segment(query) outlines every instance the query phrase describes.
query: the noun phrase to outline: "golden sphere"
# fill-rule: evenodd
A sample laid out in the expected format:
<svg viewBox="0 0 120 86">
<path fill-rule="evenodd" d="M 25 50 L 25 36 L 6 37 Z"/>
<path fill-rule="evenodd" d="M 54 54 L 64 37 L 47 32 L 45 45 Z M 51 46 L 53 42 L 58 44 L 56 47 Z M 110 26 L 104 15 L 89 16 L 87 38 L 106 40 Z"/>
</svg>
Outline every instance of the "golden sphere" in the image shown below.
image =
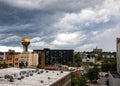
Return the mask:
<svg viewBox="0 0 120 86">
<path fill-rule="evenodd" d="M 30 39 L 26 37 L 24 37 L 24 39 L 23 37 L 21 41 L 24 46 L 28 46 L 30 43 Z"/>
</svg>

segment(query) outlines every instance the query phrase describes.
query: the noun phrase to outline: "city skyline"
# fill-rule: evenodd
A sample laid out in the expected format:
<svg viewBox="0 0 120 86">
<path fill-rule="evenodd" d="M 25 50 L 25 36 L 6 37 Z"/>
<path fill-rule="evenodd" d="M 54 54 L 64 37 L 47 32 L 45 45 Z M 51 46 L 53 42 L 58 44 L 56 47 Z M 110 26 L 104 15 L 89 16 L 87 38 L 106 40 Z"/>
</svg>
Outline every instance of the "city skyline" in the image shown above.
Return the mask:
<svg viewBox="0 0 120 86">
<path fill-rule="evenodd" d="M 120 36 L 119 31 L 120 33 L 120 1 L 118 0 L 65 0 L 36 0 L 38 1 L 30 0 L 0 0 L 0 51 L 8 51 L 8 49 L 13 49 L 16 51 L 23 51 L 23 46 L 22 48 L 21 40 L 24 36 L 30 38 L 31 42 L 30 47 L 29 45 L 29 50 L 38 49 L 48 48 L 57 49 L 73 49 L 77 51 L 92 51 L 92 49 L 97 47 L 103 49 L 103 51 L 116 51 L 116 38 Z"/>
</svg>

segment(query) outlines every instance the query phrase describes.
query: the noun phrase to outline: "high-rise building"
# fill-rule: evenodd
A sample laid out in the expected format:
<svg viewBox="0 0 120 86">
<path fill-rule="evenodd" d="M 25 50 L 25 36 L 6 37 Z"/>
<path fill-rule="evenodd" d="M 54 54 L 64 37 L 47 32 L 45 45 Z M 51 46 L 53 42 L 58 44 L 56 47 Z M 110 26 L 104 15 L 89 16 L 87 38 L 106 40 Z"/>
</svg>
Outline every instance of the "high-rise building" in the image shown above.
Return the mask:
<svg viewBox="0 0 120 86">
<path fill-rule="evenodd" d="M 109 72 L 109 86 L 120 86 L 120 38 L 117 38 L 116 43 L 117 53 L 116 58 L 117 56 L 117 71 L 113 71 Z"/>
<path fill-rule="evenodd" d="M 62 50 L 58 49 L 50 49 L 46 48 L 42 50 L 33 50 L 33 52 L 37 52 L 39 55 L 39 64 L 41 64 L 41 58 L 44 58 L 41 56 L 46 56 L 45 57 L 45 65 L 52 65 L 57 64 L 61 64 L 65 65 L 69 63 L 67 62 L 72 62 L 73 64 L 74 60 L 74 50 L 68 50 L 60 49 Z M 45 55 L 42 54 L 42 55 L 41 54 L 43 51 Z"/>
</svg>

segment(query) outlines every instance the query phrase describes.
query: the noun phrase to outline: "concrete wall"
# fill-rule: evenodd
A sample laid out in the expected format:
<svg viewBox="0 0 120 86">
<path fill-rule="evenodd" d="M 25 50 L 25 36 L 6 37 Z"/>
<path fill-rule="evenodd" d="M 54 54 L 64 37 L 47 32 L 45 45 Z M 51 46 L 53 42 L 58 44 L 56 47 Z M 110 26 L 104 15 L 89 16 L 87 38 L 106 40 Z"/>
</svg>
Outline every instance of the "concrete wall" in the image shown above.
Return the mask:
<svg viewBox="0 0 120 86">
<path fill-rule="evenodd" d="M 69 74 L 67 75 L 61 79 L 57 81 L 51 85 L 49 86 L 71 86 L 71 74 Z"/>
<path fill-rule="evenodd" d="M 120 86 L 120 78 L 114 78 L 109 72 L 109 86 Z"/>
</svg>

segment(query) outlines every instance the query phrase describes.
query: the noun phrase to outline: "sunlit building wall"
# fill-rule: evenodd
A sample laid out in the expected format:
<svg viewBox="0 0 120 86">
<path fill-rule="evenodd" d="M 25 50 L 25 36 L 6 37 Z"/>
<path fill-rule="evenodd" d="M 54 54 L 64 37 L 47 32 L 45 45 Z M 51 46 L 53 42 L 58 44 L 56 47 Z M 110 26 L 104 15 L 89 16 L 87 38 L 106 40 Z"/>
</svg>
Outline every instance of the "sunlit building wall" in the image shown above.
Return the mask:
<svg viewBox="0 0 120 86">
<path fill-rule="evenodd" d="M 20 60 L 19 61 L 20 63 L 24 63 L 25 66 L 27 63 L 27 67 L 32 67 L 33 66 L 34 67 L 38 65 L 38 54 L 36 53 L 28 52 L 24 52 L 18 55 L 20 55 Z"/>
</svg>

